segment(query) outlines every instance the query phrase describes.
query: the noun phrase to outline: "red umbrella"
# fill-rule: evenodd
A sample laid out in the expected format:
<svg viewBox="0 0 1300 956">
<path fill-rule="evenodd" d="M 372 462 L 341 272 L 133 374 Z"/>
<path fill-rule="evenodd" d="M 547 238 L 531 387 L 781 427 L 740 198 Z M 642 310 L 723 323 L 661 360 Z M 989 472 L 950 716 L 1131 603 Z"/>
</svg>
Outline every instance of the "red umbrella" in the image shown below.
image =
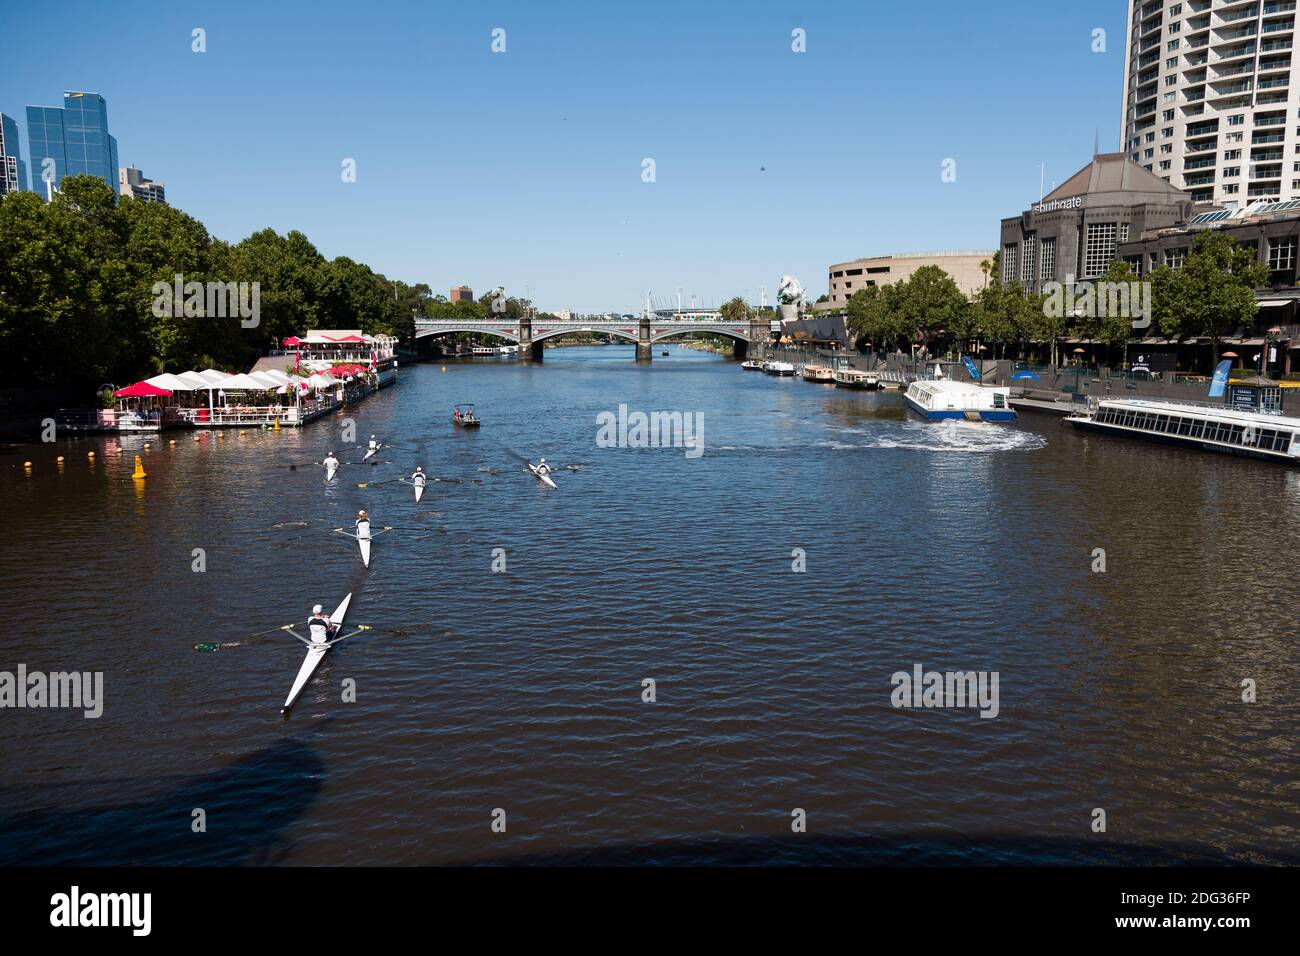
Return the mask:
<svg viewBox="0 0 1300 956">
<path fill-rule="evenodd" d="M 114 397 L 158 397 L 172 395 L 171 391 L 152 385 L 147 382 L 141 381 L 119 390 L 114 393 Z"/>
<path fill-rule="evenodd" d="M 290 336 L 283 340 L 282 344 L 287 347 L 295 347 L 302 344 L 302 340 L 295 336 Z"/>
</svg>

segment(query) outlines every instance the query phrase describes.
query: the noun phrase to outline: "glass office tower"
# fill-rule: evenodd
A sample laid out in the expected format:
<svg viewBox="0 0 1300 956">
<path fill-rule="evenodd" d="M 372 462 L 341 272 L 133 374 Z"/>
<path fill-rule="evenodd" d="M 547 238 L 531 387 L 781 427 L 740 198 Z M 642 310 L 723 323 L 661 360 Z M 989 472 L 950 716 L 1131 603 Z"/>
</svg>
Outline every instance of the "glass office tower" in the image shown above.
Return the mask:
<svg viewBox="0 0 1300 956">
<path fill-rule="evenodd" d="M 18 126 L 14 119 L 0 112 L 0 197 L 6 193 L 26 190 L 28 185 L 25 164 L 22 160 L 19 145 Z"/>
<path fill-rule="evenodd" d="M 65 91 L 63 108 L 27 106 L 28 132 L 32 190 L 47 196 L 45 170 L 50 169 L 54 188 L 58 188 L 65 176 L 83 174 L 99 176 L 112 188 L 115 194 L 119 193 L 116 139 L 108 133 L 106 102 L 102 96 L 90 92 Z"/>
</svg>

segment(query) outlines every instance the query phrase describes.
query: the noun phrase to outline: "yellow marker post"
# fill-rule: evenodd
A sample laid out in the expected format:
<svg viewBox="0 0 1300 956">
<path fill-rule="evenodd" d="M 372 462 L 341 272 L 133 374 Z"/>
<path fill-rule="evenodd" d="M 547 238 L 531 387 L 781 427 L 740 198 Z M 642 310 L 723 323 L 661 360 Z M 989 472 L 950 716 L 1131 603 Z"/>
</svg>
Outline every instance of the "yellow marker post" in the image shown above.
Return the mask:
<svg viewBox="0 0 1300 956">
<path fill-rule="evenodd" d="M 132 476 L 133 479 L 143 479 L 147 477 L 142 465 L 142 456 L 136 454 L 135 459 L 135 467 Z"/>
</svg>

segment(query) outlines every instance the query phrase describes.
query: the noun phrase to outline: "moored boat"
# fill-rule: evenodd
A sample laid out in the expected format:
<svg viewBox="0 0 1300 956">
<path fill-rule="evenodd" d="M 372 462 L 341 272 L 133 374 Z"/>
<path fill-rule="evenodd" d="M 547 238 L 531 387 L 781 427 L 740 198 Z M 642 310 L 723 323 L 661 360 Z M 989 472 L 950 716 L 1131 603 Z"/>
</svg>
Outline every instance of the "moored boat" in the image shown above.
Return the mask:
<svg viewBox="0 0 1300 956">
<path fill-rule="evenodd" d="M 1064 421 L 1080 429 L 1300 466 L 1300 418 L 1233 408 L 1229 406 L 1133 399 L 1102 399 L 1091 411 L 1067 416 Z"/>
<path fill-rule="evenodd" d="M 915 381 L 908 387 L 905 397 L 908 406 L 928 420 L 933 421 L 953 419 L 963 419 L 971 421 L 1002 422 L 1014 420 L 1017 416 L 1009 404 L 1009 388 L 982 387 L 973 384 L 945 379 Z"/>
<path fill-rule="evenodd" d="M 835 384 L 839 387 L 858 389 L 874 389 L 878 387 L 878 377 L 876 373 L 844 367 L 834 371 L 833 376 Z"/>
<path fill-rule="evenodd" d="M 764 363 L 755 359 L 750 359 L 742 362 L 741 365 L 742 369 L 747 371 L 758 370 L 763 370 Z"/>
<path fill-rule="evenodd" d="M 793 364 L 787 362 L 770 360 L 763 363 L 763 370 L 765 373 L 779 376 L 793 376 L 795 372 Z"/>
<path fill-rule="evenodd" d="M 834 372 L 830 367 L 814 363 L 803 365 L 802 372 L 802 376 L 805 381 L 825 383 L 834 381 Z"/>
</svg>

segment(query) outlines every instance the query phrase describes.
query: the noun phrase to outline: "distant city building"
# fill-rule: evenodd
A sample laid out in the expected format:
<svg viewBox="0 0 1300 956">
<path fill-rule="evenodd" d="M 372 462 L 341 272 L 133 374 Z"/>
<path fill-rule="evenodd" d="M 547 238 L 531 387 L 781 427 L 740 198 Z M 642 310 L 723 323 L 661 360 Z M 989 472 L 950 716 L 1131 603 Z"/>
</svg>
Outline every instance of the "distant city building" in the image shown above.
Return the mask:
<svg viewBox="0 0 1300 956">
<path fill-rule="evenodd" d="M 13 192 L 23 191 L 27 189 L 26 168 L 20 154 L 18 127 L 14 119 L 0 112 L 0 196 Z"/>
<path fill-rule="evenodd" d="M 49 185 L 57 190 L 67 175 L 89 174 L 101 177 L 115 193 L 119 193 L 117 141 L 108 131 L 106 102 L 100 94 L 78 91 L 64 91 L 64 107 L 26 106 L 32 190 L 48 197 L 45 169 L 49 169 L 52 175 Z"/>
<path fill-rule="evenodd" d="M 1001 221 L 1001 274 L 1003 285 L 1018 281 L 1030 293 L 1041 291 L 1043 283 L 1094 279 L 1104 273 L 1117 255 L 1117 247 L 1145 232 L 1187 221 L 1196 207 L 1190 196 L 1134 162 L 1124 153 L 1101 154 L 1028 210 Z"/>
<path fill-rule="evenodd" d="M 552 313 L 561 321 L 577 321 L 578 315 L 573 309 L 561 309 Z"/>
<path fill-rule="evenodd" d="M 467 286 L 460 286 L 451 288 L 451 302 L 473 301 L 473 293 L 471 288 Z"/>
<path fill-rule="evenodd" d="M 721 321 L 721 315 L 720 310 L 712 309 L 687 308 L 679 310 L 667 309 L 654 310 L 654 316 L 662 320 L 705 321 Z M 758 307 L 752 305 L 751 308 L 757 311 Z"/>
<path fill-rule="evenodd" d="M 1296 4 L 1291 0 L 1215 2 L 1204 0 L 1129 0 L 1123 109 L 1124 150 L 1148 171 L 1189 192 L 1195 202 L 1215 202 L 1232 209 L 1256 200 L 1300 198 L 1300 177 L 1294 161 L 1300 142 L 1300 127 L 1295 123 L 1298 85 L 1291 83 L 1297 65 Z"/>
<path fill-rule="evenodd" d="M 845 308 L 850 297 L 863 287 L 892 284 L 909 278 L 919 269 L 925 266 L 937 266 L 951 277 L 964 294 L 972 296 L 986 284 L 986 278 L 980 263 L 993 260 L 994 250 L 975 250 L 886 255 L 855 260 L 830 266 L 828 280 L 829 300 L 814 305 L 816 311 L 839 310 Z"/>
<path fill-rule="evenodd" d="M 145 178 L 140 170 L 132 165 L 119 170 L 119 187 L 121 196 L 128 196 L 144 202 L 165 203 L 165 184 Z"/>
</svg>

